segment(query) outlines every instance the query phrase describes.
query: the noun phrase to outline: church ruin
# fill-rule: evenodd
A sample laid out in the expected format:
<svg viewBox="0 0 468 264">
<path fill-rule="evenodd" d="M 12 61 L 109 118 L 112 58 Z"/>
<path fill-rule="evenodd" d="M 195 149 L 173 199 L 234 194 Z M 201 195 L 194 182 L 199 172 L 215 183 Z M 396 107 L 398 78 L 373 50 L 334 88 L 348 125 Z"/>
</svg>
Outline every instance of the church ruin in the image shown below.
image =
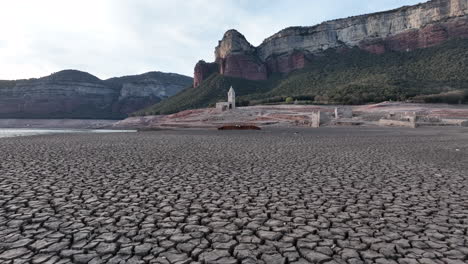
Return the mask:
<svg viewBox="0 0 468 264">
<path fill-rule="evenodd" d="M 216 103 L 216 109 L 223 111 L 232 110 L 236 108 L 236 105 L 235 92 L 232 86 L 231 86 L 228 92 L 228 98 L 227 102 L 220 102 Z"/>
</svg>

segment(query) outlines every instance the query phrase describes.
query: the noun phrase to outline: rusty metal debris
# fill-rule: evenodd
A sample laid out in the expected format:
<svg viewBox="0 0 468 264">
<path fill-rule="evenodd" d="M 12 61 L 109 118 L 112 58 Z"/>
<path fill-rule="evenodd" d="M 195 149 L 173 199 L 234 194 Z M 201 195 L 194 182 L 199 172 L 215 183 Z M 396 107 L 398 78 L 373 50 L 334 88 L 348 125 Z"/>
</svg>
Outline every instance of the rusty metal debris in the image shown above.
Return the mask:
<svg viewBox="0 0 468 264">
<path fill-rule="evenodd" d="M 261 128 L 257 126 L 253 125 L 224 125 L 220 127 L 218 127 L 218 130 L 261 130 Z"/>
</svg>

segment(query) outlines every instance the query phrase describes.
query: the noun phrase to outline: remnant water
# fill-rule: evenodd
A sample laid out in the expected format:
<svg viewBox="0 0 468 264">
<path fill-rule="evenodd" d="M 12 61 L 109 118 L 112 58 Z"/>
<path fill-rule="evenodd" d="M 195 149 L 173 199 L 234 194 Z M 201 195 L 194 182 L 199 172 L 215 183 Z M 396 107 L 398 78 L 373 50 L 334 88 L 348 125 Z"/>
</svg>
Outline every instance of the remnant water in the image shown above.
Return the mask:
<svg viewBox="0 0 468 264">
<path fill-rule="evenodd" d="M 138 132 L 135 130 L 119 130 L 97 129 L 36 129 L 14 128 L 0 128 L 0 138 L 9 137 L 29 136 L 38 135 L 53 134 L 76 133 L 113 133 L 134 132 Z"/>
</svg>

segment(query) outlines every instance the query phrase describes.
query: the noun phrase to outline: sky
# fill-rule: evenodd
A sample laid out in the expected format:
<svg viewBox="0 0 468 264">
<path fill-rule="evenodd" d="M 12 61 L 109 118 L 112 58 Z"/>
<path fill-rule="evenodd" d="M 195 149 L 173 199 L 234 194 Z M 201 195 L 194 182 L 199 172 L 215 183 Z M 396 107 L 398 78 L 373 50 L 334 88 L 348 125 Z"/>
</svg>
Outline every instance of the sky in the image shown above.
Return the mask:
<svg viewBox="0 0 468 264">
<path fill-rule="evenodd" d="M 249 42 L 257 47 L 264 39 L 289 26 L 310 26 L 329 20 L 391 9 L 406 5 L 417 4 L 425 0 L 229 0 L 0 0 L 0 79 L 5 80 L 42 77 L 64 69 L 75 69 L 88 72 L 102 79 L 120 76 L 138 74 L 150 71 L 172 72 L 192 76 L 194 66 L 198 60 L 214 61 L 214 49 L 226 30 L 235 29 L 244 34 Z"/>
</svg>

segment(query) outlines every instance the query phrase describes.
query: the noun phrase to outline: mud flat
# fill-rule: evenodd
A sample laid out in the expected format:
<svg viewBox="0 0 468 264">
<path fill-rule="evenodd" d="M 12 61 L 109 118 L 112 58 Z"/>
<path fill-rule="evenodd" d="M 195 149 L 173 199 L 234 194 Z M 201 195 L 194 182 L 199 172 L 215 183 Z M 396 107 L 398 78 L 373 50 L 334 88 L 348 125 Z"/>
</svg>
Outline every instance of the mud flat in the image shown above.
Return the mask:
<svg viewBox="0 0 468 264">
<path fill-rule="evenodd" d="M 298 129 L 266 129 L 259 131 L 239 131 L 191 130 L 109 134 L 64 134 L 0 139 L 0 263 L 331 263 L 468 263 L 468 130 L 464 128 L 421 128 L 416 130 L 401 128 L 330 128 Z"/>
</svg>

